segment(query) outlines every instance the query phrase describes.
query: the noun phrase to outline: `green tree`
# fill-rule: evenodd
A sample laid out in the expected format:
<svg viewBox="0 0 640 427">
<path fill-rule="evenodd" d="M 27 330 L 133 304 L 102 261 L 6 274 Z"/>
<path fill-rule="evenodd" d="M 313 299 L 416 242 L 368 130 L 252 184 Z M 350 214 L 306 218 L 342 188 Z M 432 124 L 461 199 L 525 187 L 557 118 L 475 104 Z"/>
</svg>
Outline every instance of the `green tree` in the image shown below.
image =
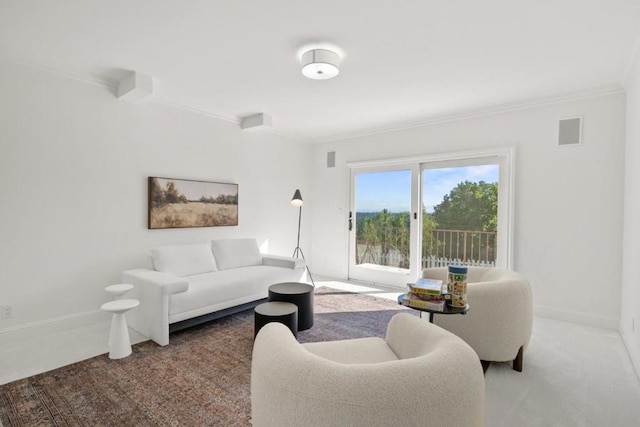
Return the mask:
<svg viewBox="0 0 640 427">
<path fill-rule="evenodd" d="M 498 184 L 494 183 L 465 181 L 460 183 L 446 195 L 441 203 L 434 207 L 433 218 L 440 229 L 450 229 L 476 231 L 486 231 L 495 232 L 497 228 L 497 206 Z"/>
<path fill-rule="evenodd" d="M 169 181 L 166 186 L 166 190 L 164 192 L 164 196 L 166 203 L 187 203 L 187 198 L 182 194 L 178 190 L 175 185 L 174 181 Z"/>
<path fill-rule="evenodd" d="M 374 219 L 370 217 L 365 217 L 361 223 L 361 239 L 365 241 L 368 245 L 376 245 L 378 241 L 378 228 L 375 223 Z"/>
<path fill-rule="evenodd" d="M 376 212 L 373 218 L 373 222 L 376 226 L 377 238 L 381 245 L 383 255 L 388 255 L 391 249 L 395 249 L 400 250 L 401 232 L 402 219 L 400 214 L 392 214 L 387 209 L 383 209 L 382 211 Z"/>
<path fill-rule="evenodd" d="M 150 190 L 152 206 L 156 208 L 160 208 L 166 204 L 165 193 L 160 184 L 159 183 L 157 178 L 152 178 L 150 182 Z"/>
<path fill-rule="evenodd" d="M 433 230 L 437 229 L 437 224 L 430 214 L 427 213 L 425 208 L 423 206 L 422 217 L 422 256 L 430 256 L 436 254 L 439 246 L 437 241 L 433 239 Z"/>
<path fill-rule="evenodd" d="M 356 238 L 358 243 L 366 245 L 364 249 L 359 255 L 359 262 L 368 262 L 379 263 L 383 265 L 387 265 L 386 255 L 387 256 L 393 253 L 398 253 L 406 258 L 406 262 L 402 261 L 402 266 L 408 262 L 409 244 L 409 232 L 410 216 L 409 212 L 393 213 L 384 208 L 382 211 L 358 216 L 356 227 Z M 377 254 L 381 255 L 383 259 L 377 259 Z"/>
</svg>

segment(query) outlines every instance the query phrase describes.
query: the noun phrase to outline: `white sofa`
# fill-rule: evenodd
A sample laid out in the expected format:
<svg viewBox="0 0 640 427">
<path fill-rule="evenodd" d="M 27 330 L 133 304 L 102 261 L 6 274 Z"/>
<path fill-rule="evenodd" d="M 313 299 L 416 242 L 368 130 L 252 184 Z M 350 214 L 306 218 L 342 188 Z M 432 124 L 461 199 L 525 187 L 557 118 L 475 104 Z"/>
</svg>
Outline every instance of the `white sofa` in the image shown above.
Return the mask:
<svg viewBox="0 0 640 427">
<path fill-rule="evenodd" d="M 513 369 L 522 372 L 524 355 L 532 333 L 533 313 L 532 293 L 528 281 L 522 274 L 504 269 L 484 267 L 468 267 L 467 286 L 467 300 L 471 310 L 465 315 L 434 315 L 434 323 L 453 333 L 461 338 L 475 350 L 481 360 L 488 362 L 502 362 L 513 361 Z M 446 267 L 423 269 L 423 277 L 443 280 L 446 284 L 448 271 Z"/>
<path fill-rule="evenodd" d="M 268 286 L 281 282 L 297 282 L 306 280 L 306 265 L 304 260 L 271 255 L 261 254 L 255 239 L 221 239 L 208 243 L 159 247 L 151 250 L 152 267 L 123 271 L 122 282 L 134 284 L 134 288 L 126 297 L 140 300 L 140 306 L 126 315 L 131 327 L 163 347 L 169 343 L 169 333 L 177 330 L 249 308 L 257 302 L 268 297 Z"/>
<path fill-rule="evenodd" d="M 481 364 L 473 350 L 459 338 L 441 328 L 413 315 L 402 313 L 394 316 L 388 325 L 386 338 L 367 338 L 303 344 L 298 343 L 289 329 L 280 323 L 269 323 L 260 330 L 254 343 L 251 377 L 252 426 L 256 427 L 305 426 L 484 426 L 485 383 Z"/>
</svg>

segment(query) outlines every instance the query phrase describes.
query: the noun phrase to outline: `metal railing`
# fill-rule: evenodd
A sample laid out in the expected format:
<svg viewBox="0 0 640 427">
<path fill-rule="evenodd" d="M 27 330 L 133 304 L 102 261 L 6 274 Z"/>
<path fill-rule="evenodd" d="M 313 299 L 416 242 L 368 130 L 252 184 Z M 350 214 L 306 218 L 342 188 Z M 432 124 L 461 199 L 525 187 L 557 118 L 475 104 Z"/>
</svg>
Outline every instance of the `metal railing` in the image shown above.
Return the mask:
<svg viewBox="0 0 640 427">
<path fill-rule="evenodd" d="M 495 263 L 497 243 L 497 232 L 458 230 L 444 230 L 436 229 L 431 231 L 430 235 L 423 236 L 423 256 L 426 255 L 454 259 L 458 259 L 464 262 L 476 262 Z"/>
<path fill-rule="evenodd" d="M 424 235 L 422 245 L 422 268 L 444 266 L 454 263 L 463 265 L 476 266 L 495 266 L 497 243 L 497 232 L 459 230 L 452 230 L 434 229 Z M 359 239 L 356 245 L 356 258 L 357 264 L 371 264 L 404 268 L 409 268 L 408 228 L 388 227 L 382 230 L 382 242 Z"/>
</svg>

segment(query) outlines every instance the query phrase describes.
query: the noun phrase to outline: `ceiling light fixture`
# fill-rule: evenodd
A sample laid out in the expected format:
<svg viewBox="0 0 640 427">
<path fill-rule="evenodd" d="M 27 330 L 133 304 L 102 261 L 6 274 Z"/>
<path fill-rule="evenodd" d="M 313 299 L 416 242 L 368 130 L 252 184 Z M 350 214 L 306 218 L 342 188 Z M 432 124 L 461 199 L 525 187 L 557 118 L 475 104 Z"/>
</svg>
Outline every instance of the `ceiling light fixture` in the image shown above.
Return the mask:
<svg viewBox="0 0 640 427">
<path fill-rule="evenodd" d="M 316 80 L 323 80 L 330 79 L 337 76 L 339 74 L 339 70 L 338 66 L 340 59 L 338 54 L 332 51 L 324 49 L 314 49 L 306 52 L 302 55 L 302 73 L 305 77 Z"/>
</svg>

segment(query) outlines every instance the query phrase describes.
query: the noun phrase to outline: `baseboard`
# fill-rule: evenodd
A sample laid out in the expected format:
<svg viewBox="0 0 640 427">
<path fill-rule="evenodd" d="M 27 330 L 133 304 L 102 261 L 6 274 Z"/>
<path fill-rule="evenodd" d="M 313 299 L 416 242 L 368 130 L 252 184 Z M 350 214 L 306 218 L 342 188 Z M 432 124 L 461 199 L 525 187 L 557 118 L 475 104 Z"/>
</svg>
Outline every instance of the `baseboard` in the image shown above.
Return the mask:
<svg viewBox="0 0 640 427">
<path fill-rule="evenodd" d="M 637 377 L 640 379 L 640 354 L 637 350 L 637 348 L 633 346 L 633 339 L 630 335 L 629 337 L 622 328 L 620 328 L 622 340 L 629 355 L 630 359 L 635 371 Z"/>
<path fill-rule="evenodd" d="M 77 313 L 39 321 L 2 329 L 0 329 L 0 344 L 12 342 L 16 342 L 41 336 L 77 328 L 90 324 L 99 323 L 110 319 L 110 314 L 99 310 L 93 310 L 91 311 Z"/>
<path fill-rule="evenodd" d="M 534 305 L 534 316 L 538 317 L 542 317 L 574 323 L 610 329 L 618 331 L 619 329 L 619 319 L 608 318 L 603 316 L 594 315 L 586 313 L 546 306 L 538 305 Z"/>
</svg>

